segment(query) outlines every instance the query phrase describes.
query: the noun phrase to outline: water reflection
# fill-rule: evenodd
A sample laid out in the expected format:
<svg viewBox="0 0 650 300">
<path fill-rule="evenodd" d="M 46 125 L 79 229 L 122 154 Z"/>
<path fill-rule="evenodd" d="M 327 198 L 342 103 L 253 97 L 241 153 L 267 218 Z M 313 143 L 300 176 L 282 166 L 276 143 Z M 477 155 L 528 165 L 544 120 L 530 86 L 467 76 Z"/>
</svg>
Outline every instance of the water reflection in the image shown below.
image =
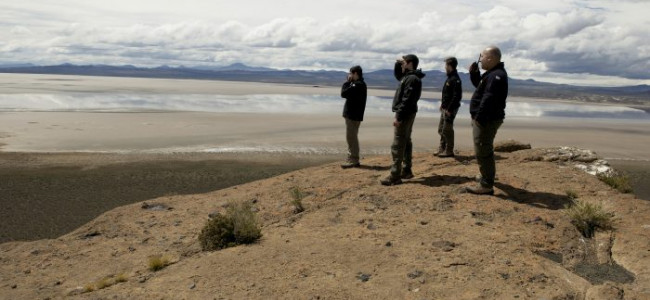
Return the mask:
<svg viewBox="0 0 650 300">
<path fill-rule="evenodd" d="M 68 93 L 66 94 L 0 94 L 0 110 L 5 111 L 106 111 L 110 112 L 129 111 L 190 111 L 213 112 L 235 112 L 294 113 L 307 114 L 311 113 L 340 114 L 345 100 L 335 95 L 245 95 L 241 96 L 194 94 L 106 94 Z M 584 118 L 639 119 L 650 119 L 650 115 L 642 110 L 621 106 L 594 105 L 544 102 L 523 102 L 509 101 L 506 110 L 507 117 L 561 117 Z M 370 115 L 385 115 L 391 113 L 392 98 L 369 96 L 366 111 Z M 423 98 L 419 103 L 420 115 L 438 115 L 439 101 Z M 469 101 L 463 101 L 459 113 L 459 117 L 468 117 Z"/>
</svg>

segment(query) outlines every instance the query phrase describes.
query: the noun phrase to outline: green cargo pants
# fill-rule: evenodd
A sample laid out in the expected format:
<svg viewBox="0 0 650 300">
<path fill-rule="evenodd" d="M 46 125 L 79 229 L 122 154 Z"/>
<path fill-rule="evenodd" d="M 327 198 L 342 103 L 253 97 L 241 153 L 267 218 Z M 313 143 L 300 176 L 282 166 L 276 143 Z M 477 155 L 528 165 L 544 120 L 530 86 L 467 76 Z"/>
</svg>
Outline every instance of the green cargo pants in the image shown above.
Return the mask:
<svg viewBox="0 0 650 300">
<path fill-rule="evenodd" d="M 443 151 L 449 153 L 453 153 L 454 147 L 454 134 L 453 123 L 457 113 L 457 110 L 450 110 L 448 115 L 446 114 L 447 110 L 442 109 L 441 112 L 439 124 L 438 128 L 438 132 L 440 136 L 439 152 Z"/>
<path fill-rule="evenodd" d="M 415 113 L 403 119 L 399 126 L 394 127 L 394 138 L 391 149 L 393 164 L 391 168 L 391 176 L 394 178 L 401 178 L 402 165 L 406 168 L 411 168 L 412 164 L 412 145 L 411 134 L 416 114 Z"/>
<path fill-rule="evenodd" d="M 504 120 L 498 120 L 485 122 L 481 124 L 474 120 L 472 121 L 474 146 L 476 158 L 478 163 L 481 176 L 481 186 L 488 188 L 493 188 L 496 172 L 494 153 L 494 139 L 499 128 L 502 124 Z"/>
</svg>

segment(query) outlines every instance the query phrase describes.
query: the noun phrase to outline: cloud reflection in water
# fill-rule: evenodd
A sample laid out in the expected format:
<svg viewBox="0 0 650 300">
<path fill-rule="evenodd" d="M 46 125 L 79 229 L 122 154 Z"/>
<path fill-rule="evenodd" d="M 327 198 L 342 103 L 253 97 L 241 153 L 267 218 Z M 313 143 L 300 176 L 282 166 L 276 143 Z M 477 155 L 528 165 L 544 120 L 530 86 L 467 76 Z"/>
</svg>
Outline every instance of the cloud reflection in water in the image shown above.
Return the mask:
<svg viewBox="0 0 650 300">
<path fill-rule="evenodd" d="M 5 111 L 105 111 L 109 112 L 132 111 L 182 111 L 260 113 L 340 114 L 345 100 L 335 95 L 281 95 L 273 94 L 236 96 L 232 95 L 184 94 L 103 94 L 69 93 L 67 94 L 0 94 L 0 110 Z M 642 110 L 621 106 L 576 104 L 543 102 L 520 102 L 511 101 L 507 103 L 506 117 L 559 117 L 582 118 L 643 119 L 650 119 L 650 115 Z M 392 98 L 369 96 L 366 111 L 367 115 L 391 115 Z M 419 115 L 438 115 L 439 100 L 422 99 L 419 103 Z M 458 117 L 469 117 L 469 101 L 463 101 Z"/>
</svg>

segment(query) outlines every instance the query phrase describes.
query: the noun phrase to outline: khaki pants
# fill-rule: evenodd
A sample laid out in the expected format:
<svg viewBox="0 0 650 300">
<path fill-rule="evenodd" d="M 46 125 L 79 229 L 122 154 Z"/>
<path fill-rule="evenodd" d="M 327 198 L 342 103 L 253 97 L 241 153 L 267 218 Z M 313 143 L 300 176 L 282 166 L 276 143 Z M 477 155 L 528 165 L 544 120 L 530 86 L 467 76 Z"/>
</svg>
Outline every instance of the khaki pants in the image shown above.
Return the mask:
<svg viewBox="0 0 650 300">
<path fill-rule="evenodd" d="M 360 157 L 360 149 L 358 137 L 358 133 L 361 121 L 355 121 L 345 118 L 346 126 L 346 137 L 348 148 L 348 162 L 359 163 Z"/>
<path fill-rule="evenodd" d="M 493 145 L 496 134 L 503 121 L 499 120 L 486 122 L 481 125 L 477 122 L 473 120 L 472 123 L 473 133 L 473 137 L 475 153 L 481 175 L 481 186 L 488 188 L 493 188 L 496 171 Z"/>
<path fill-rule="evenodd" d="M 394 138 L 391 149 L 393 164 L 391 168 L 391 176 L 394 178 L 401 178 L 402 164 L 404 168 L 411 168 L 412 164 L 412 147 L 411 134 L 416 114 L 415 113 L 402 120 L 400 125 L 394 128 Z"/>
</svg>

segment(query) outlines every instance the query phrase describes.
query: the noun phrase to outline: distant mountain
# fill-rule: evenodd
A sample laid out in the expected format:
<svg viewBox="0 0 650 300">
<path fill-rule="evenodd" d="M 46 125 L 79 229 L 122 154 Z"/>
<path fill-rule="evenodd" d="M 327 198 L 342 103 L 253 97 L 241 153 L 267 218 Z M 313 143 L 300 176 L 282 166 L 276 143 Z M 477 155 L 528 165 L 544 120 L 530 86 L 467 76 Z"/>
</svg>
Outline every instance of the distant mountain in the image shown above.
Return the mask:
<svg viewBox="0 0 650 300">
<path fill-rule="evenodd" d="M 0 73 L 24 73 L 100 76 L 194 79 L 242 81 L 327 86 L 338 86 L 342 84 L 347 72 L 337 71 L 326 71 L 282 70 L 260 67 L 251 67 L 241 63 L 236 63 L 228 66 L 218 67 L 175 67 L 163 66 L 152 68 L 146 68 L 129 65 L 118 66 L 104 65 L 80 65 L 66 64 L 47 66 L 38 66 L 30 64 L 22 64 L 0 65 Z M 650 86 L 646 85 L 619 87 L 590 87 L 538 82 L 530 79 L 524 80 L 509 78 L 510 95 L 515 96 L 555 99 L 576 100 L 586 102 L 622 103 L 644 105 L 650 104 Z M 397 84 L 392 70 L 378 70 L 364 74 L 368 87 L 382 89 L 394 89 Z M 428 70 L 424 79 L 424 89 L 431 91 L 440 91 L 447 76 L 443 72 L 435 70 Z M 473 90 L 468 73 L 460 73 L 466 100 L 470 97 Z"/>
</svg>

